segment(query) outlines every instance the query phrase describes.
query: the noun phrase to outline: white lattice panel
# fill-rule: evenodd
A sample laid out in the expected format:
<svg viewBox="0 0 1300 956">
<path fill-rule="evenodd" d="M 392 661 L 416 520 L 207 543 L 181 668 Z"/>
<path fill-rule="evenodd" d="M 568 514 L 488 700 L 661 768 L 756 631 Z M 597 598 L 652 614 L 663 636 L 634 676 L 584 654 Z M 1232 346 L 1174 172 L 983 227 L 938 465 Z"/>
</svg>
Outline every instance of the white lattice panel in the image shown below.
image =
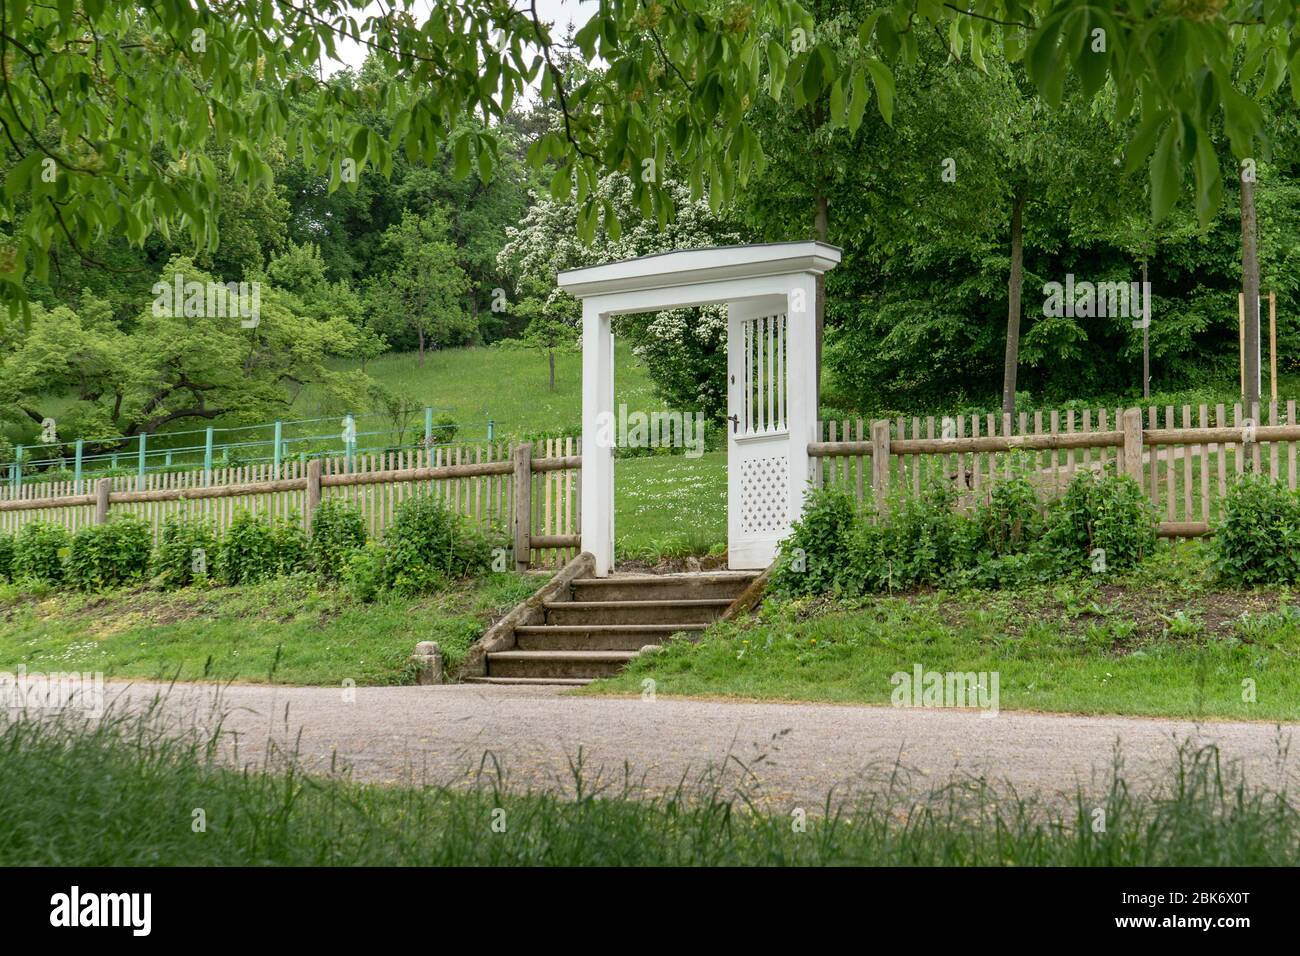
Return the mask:
<svg viewBox="0 0 1300 956">
<path fill-rule="evenodd" d="M 740 529 L 747 534 L 783 533 L 787 529 L 789 497 L 788 488 L 788 462 L 785 456 L 755 457 L 742 461 L 740 467 Z"/>
</svg>

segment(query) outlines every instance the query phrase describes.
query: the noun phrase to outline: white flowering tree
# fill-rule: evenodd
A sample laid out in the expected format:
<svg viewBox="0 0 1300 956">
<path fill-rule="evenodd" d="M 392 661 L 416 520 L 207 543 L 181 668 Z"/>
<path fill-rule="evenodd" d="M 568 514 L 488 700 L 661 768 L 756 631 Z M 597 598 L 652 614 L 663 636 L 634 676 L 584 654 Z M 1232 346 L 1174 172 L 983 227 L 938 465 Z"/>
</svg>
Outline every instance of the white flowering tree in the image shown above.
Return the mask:
<svg viewBox="0 0 1300 956">
<path fill-rule="evenodd" d="M 520 308 L 534 323 L 541 314 L 552 333 L 556 322 L 570 322 L 576 339 L 580 310 L 573 299 L 554 285 L 559 271 L 665 252 L 743 242 L 747 237 L 723 216 L 714 214 L 706 200 L 691 201 L 689 185 L 669 180 L 666 186 L 677 212 L 661 229 L 656 221 L 642 219 L 635 206 L 633 182 L 628 176 L 618 173 L 602 177 L 595 192 L 601 204 L 608 202 L 616 214 L 612 221 L 626 225 L 599 232 L 590 244 L 578 236 L 577 221 L 581 208 L 575 200 L 536 199 L 519 227 L 507 227 L 507 242 L 498 256 L 498 267 L 515 277 L 520 295 Z M 671 404 L 700 410 L 718 419 L 725 411 L 726 321 L 722 308 L 714 307 L 623 317 L 618 330 L 633 341 L 635 354 L 644 362 L 661 396 Z M 544 293 L 544 302 L 532 301 Z"/>
</svg>

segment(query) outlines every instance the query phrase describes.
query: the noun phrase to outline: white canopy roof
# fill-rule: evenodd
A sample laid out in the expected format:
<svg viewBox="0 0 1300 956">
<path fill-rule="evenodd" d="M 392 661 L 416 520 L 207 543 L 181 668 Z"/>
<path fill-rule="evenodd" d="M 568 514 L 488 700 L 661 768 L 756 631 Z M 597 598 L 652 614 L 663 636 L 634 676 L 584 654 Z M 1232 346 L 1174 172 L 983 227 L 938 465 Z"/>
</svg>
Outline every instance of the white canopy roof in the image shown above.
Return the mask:
<svg viewBox="0 0 1300 956">
<path fill-rule="evenodd" d="M 840 262 L 842 251 L 837 247 L 817 241 L 790 242 L 728 246 L 674 251 L 561 272 L 557 280 L 559 287 L 579 298 L 592 296 L 677 287 L 726 280 L 746 279 L 811 272 L 820 275 Z"/>
</svg>

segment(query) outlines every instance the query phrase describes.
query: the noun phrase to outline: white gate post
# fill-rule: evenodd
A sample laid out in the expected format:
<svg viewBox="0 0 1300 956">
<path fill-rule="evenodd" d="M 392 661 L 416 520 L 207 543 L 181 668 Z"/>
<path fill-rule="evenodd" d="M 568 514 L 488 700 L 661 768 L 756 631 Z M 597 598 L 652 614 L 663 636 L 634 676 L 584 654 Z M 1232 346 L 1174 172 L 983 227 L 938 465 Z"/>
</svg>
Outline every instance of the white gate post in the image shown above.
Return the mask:
<svg viewBox="0 0 1300 956">
<path fill-rule="evenodd" d="M 599 312 L 599 306 L 591 300 L 584 300 L 582 334 L 582 471 L 581 494 L 581 548 L 595 557 L 595 576 L 607 577 L 613 565 L 614 523 L 614 445 L 616 439 L 613 412 L 614 382 L 614 342 L 610 315 Z"/>
<path fill-rule="evenodd" d="M 807 452 L 808 444 L 818 440 L 816 424 L 818 416 L 817 399 L 818 372 L 816 350 L 816 279 L 814 273 L 802 273 L 792 277 L 788 295 L 787 344 L 788 351 L 787 412 L 790 437 L 789 472 L 789 514 L 791 523 L 801 517 L 805 497 L 813 475 L 812 462 Z"/>
</svg>

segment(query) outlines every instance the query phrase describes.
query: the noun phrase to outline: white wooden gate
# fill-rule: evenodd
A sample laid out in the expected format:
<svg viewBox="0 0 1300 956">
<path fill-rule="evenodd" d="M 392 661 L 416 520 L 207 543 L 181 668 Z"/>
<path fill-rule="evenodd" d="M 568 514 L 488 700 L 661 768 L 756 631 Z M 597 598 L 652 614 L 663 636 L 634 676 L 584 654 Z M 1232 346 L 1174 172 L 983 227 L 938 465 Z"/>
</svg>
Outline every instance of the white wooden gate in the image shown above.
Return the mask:
<svg viewBox="0 0 1300 956">
<path fill-rule="evenodd" d="M 728 312 L 728 566 L 733 569 L 766 568 L 771 562 L 781 539 L 789 533 L 791 518 L 791 436 L 788 414 L 788 322 L 786 313 L 747 304 L 731 304 Z"/>
<path fill-rule="evenodd" d="M 840 249 L 819 242 L 803 241 L 676 251 L 562 272 L 556 282 L 583 302 L 583 421 L 581 515 L 581 548 L 593 555 L 596 576 L 609 575 L 614 565 L 614 444 L 605 436 L 614 412 L 612 316 L 723 303 L 728 307 L 728 404 L 731 417 L 728 441 L 728 566 L 739 569 L 766 568 L 800 511 L 812 475 L 808 444 L 816 440 L 817 376 L 814 303 L 817 277 L 840 262 Z"/>
</svg>

